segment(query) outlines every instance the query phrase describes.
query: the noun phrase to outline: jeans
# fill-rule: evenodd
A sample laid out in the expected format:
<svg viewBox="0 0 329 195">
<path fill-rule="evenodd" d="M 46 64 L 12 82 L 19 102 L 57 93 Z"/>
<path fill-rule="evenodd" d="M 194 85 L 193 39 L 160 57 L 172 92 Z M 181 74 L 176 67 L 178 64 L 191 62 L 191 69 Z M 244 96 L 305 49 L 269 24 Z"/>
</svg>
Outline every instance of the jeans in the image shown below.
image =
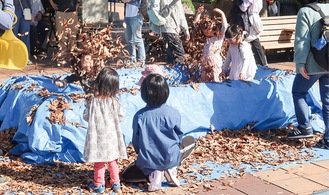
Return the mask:
<svg viewBox="0 0 329 195">
<path fill-rule="evenodd" d="M 136 48 L 137 46 L 138 56 L 138 61 L 143 62 L 145 61 L 145 56 L 146 58 L 144 43 L 142 36 L 142 28 L 143 20 L 142 16 L 138 15 L 139 16 L 131 17 L 125 17 L 126 28 L 125 37 L 126 35 L 127 46 L 128 51 L 130 55 L 130 59 L 134 61 L 136 61 Z"/>
<path fill-rule="evenodd" d="M 166 49 L 167 55 L 167 63 L 184 63 L 185 57 L 184 58 L 185 51 L 181 40 L 178 34 L 172 33 L 162 33 L 163 39 L 164 44 Z"/>
<path fill-rule="evenodd" d="M 23 11 L 18 11 L 20 12 L 15 12 L 18 21 L 14 27 L 13 31 L 16 37 L 18 38 L 25 43 L 26 46 L 29 54 L 30 54 L 30 20 L 25 20 L 23 15 Z M 18 35 L 19 34 L 21 35 Z"/>
<path fill-rule="evenodd" d="M 105 164 L 107 163 L 103 162 L 95 162 L 94 165 L 94 184 L 95 186 L 99 186 L 103 184 L 105 184 L 105 178 L 104 180 L 105 174 L 105 169 L 106 171 Z M 120 182 L 119 173 L 118 161 L 117 160 L 113 160 L 115 161 L 107 162 L 109 171 L 110 173 L 110 184 L 112 184 L 112 185 Z"/>
<path fill-rule="evenodd" d="M 310 75 L 310 79 L 308 80 L 304 78 L 301 74 L 297 74 L 295 78 L 293 83 L 292 92 L 296 116 L 299 127 L 304 128 L 311 127 L 310 122 L 310 117 L 308 105 L 306 101 L 306 96 L 310 88 L 319 80 L 320 91 L 320 95 L 322 103 L 322 111 L 323 119 L 325 126 L 325 131 L 324 138 L 329 140 L 329 74 Z"/>
</svg>

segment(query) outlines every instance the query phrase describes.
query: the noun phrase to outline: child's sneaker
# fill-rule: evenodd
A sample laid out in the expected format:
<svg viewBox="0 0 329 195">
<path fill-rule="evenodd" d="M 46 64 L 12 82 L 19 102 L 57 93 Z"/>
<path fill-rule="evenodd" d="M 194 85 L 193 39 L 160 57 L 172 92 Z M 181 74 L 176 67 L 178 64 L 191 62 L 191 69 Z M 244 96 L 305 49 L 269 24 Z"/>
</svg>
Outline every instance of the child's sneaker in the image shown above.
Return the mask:
<svg viewBox="0 0 329 195">
<path fill-rule="evenodd" d="M 164 172 L 162 171 L 157 170 L 153 171 L 149 176 L 149 179 L 150 183 L 148 187 L 148 191 L 155 191 L 160 190 L 162 186 L 162 182 L 164 179 Z"/>
<path fill-rule="evenodd" d="M 180 164 L 182 164 L 187 157 L 193 152 L 196 147 L 196 143 L 194 137 L 190 136 L 187 136 L 183 138 L 181 143 L 180 146 L 180 151 L 181 155 L 180 160 Z"/>
<path fill-rule="evenodd" d="M 94 184 L 91 184 L 87 187 L 89 187 L 89 189 L 95 191 L 93 192 L 102 193 L 105 191 L 105 185 L 103 184 L 99 186 L 95 186 Z"/>
<path fill-rule="evenodd" d="M 329 140 L 325 139 L 322 139 L 315 145 L 321 148 L 329 149 Z"/>
<path fill-rule="evenodd" d="M 291 132 L 288 133 L 288 138 L 292 139 L 307 138 L 313 138 L 313 134 L 312 129 L 311 127 L 306 128 L 306 129 L 300 127 L 296 127 L 298 128 L 294 128 Z"/>
<path fill-rule="evenodd" d="M 114 184 L 113 184 L 111 188 L 112 188 L 113 192 L 112 191 L 111 195 L 121 195 L 122 194 L 121 187 L 120 183 L 116 183 Z"/>
<path fill-rule="evenodd" d="M 177 178 L 177 167 L 174 167 L 170 169 L 164 171 L 164 175 L 167 181 L 167 183 L 169 186 L 173 186 L 176 187 L 180 186 L 180 182 Z"/>
</svg>

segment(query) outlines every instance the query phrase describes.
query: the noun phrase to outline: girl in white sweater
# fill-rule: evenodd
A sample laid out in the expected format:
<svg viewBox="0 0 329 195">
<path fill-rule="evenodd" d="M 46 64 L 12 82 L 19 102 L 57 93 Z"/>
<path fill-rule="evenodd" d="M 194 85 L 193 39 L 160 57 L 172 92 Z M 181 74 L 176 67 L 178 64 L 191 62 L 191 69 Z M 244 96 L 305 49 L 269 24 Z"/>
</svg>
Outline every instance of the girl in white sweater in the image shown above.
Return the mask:
<svg viewBox="0 0 329 195">
<path fill-rule="evenodd" d="M 226 78 L 226 73 L 230 66 L 229 79 L 232 80 L 253 80 L 256 73 L 257 67 L 253 54 L 250 43 L 244 41 L 244 35 L 242 27 L 232 24 L 227 30 L 225 34 L 225 38 L 230 44 L 226 59 L 223 66 L 222 76 Z"/>
</svg>

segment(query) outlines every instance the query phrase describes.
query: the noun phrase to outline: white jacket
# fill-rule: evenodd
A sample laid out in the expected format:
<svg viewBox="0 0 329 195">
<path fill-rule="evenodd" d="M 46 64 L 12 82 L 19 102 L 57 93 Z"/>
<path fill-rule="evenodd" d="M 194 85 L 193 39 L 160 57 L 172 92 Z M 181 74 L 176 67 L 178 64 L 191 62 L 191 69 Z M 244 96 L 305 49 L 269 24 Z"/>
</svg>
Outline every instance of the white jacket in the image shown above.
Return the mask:
<svg viewBox="0 0 329 195">
<path fill-rule="evenodd" d="M 189 34 L 188 26 L 183 7 L 181 0 L 179 0 L 176 4 L 175 3 L 171 9 L 171 12 L 166 19 L 166 23 L 158 28 L 158 26 L 155 26 L 151 24 L 150 27 L 152 31 L 159 34 L 164 33 L 174 33 L 179 34 L 181 30 L 182 30 L 185 35 Z M 162 7 L 168 5 L 172 2 L 172 0 L 154 0 L 153 6 L 161 8 Z M 163 1 L 162 4 L 161 6 L 161 1 Z"/>
</svg>

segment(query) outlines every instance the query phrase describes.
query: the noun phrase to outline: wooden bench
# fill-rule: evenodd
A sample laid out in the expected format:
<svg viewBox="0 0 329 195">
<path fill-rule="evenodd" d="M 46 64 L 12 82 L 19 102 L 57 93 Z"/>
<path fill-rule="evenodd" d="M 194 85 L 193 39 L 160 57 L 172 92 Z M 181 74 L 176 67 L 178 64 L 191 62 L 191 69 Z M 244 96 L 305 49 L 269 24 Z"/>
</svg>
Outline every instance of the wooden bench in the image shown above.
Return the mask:
<svg viewBox="0 0 329 195">
<path fill-rule="evenodd" d="M 282 49 L 288 50 L 289 49 L 293 49 L 294 45 L 295 33 L 294 34 L 297 16 L 296 15 L 292 15 L 290 16 L 279 16 L 265 17 L 261 18 L 263 25 L 263 32 L 261 32 L 260 38 L 260 42 L 266 52 L 267 50 Z"/>
</svg>

